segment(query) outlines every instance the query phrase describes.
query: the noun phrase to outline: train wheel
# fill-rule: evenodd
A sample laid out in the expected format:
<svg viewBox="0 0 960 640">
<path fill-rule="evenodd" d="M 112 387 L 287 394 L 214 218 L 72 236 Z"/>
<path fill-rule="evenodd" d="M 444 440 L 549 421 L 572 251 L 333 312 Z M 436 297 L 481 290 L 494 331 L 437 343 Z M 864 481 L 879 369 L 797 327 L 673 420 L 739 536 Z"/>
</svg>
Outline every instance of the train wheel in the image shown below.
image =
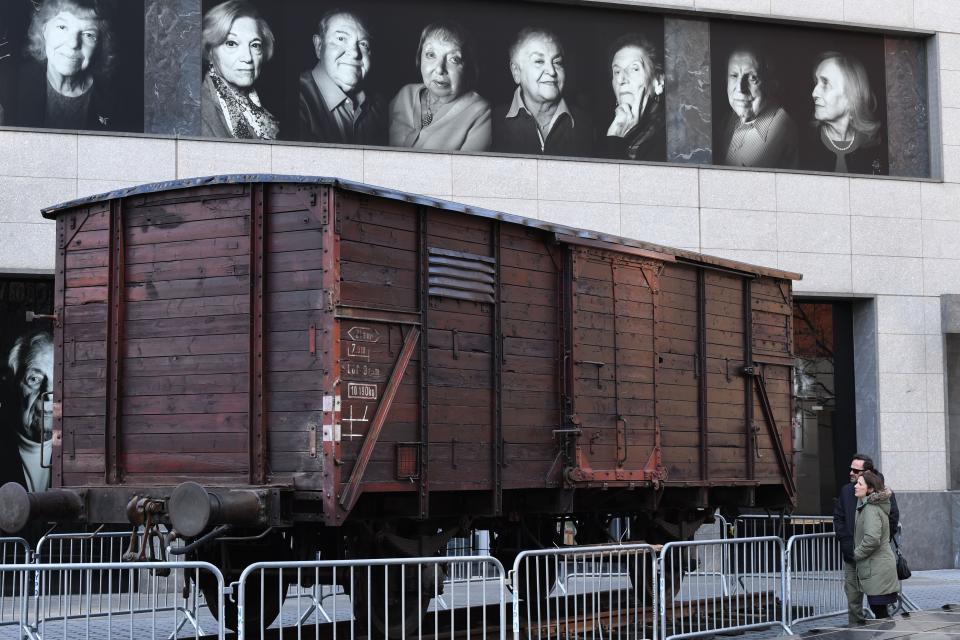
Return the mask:
<svg viewBox="0 0 960 640">
<path fill-rule="evenodd" d="M 375 565 L 355 568 L 351 586 L 351 595 L 354 605 L 354 616 L 359 627 L 367 632 L 370 637 L 391 638 L 415 637 L 421 628 L 428 606 L 433 598 L 442 594 L 445 575 L 438 565 L 422 566 L 418 572 L 416 566 L 390 565 Z"/>
</svg>

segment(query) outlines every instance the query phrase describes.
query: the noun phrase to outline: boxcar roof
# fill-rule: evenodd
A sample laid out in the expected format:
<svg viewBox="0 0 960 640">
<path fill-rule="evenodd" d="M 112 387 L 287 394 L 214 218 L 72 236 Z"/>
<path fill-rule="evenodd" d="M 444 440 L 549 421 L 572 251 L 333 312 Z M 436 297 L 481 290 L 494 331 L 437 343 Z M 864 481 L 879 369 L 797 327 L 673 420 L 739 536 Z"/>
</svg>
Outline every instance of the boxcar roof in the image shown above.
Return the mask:
<svg viewBox="0 0 960 640">
<path fill-rule="evenodd" d="M 795 280 L 803 279 L 801 274 L 716 257 L 590 230 L 580 229 L 435 198 L 337 178 L 312 176 L 269 174 L 230 174 L 152 183 L 80 198 L 43 209 L 42 214 L 45 218 L 54 219 L 60 214 L 68 210 L 98 202 L 146 194 L 220 184 L 245 183 L 295 183 L 327 185 L 350 191 L 488 218 L 539 229 L 558 235 L 562 241 L 563 236 L 607 244 L 614 250 L 620 245 L 672 256 L 682 261 L 707 264 L 742 272 Z"/>
</svg>

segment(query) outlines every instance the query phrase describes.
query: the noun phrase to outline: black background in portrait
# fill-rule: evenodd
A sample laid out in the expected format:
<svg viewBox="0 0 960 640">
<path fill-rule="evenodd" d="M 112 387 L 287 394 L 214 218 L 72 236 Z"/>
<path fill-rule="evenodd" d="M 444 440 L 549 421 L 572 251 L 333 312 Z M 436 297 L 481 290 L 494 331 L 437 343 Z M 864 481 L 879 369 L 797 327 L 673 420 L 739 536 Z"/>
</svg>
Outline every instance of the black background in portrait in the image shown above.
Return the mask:
<svg viewBox="0 0 960 640">
<path fill-rule="evenodd" d="M 420 34 L 424 26 L 433 22 L 452 21 L 460 23 L 473 36 L 479 70 L 477 91 L 494 106 L 509 103 L 515 87 L 509 69 L 509 47 L 518 31 L 527 25 L 541 25 L 556 32 L 564 43 L 566 72 L 565 97 L 591 113 L 598 135 L 604 135 L 612 119 L 615 103 L 611 86 L 608 48 L 620 36 L 631 31 L 642 33 L 663 50 L 663 18 L 657 14 L 629 11 L 589 9 L 575 6 L 517 2 L 487 2 L 423 0 L 403 3 L 373 0 L 333 1 L 288 0 L 282 3 L 266 0 L 254 0 L 273 31 L 277 42 L 274 59 L 264 67 L 256 87 L 265 106 L 281 120 L 281 138 L 295 139 L 297 124 L 298 76 L 313 67 L 317 61 L 312 42 L 320 17 L 329 9 L 340 8 L 356 12 L 366 21 L 374 40 L 372 64 L 366 83 L 370 90 L 380 95 L 385 107 L 404 85 L 422 81 L 416 55 Z M 204 12 L 219 3 L 212 0 L 203 0 Z"/>
<path fill-rule="evenodd" d="M 881 123 L 881 132 L 886 140 L 887 125 L 884 47 L 883 35 L 852 32 L 843 32 L 794 26 L 790 27 L 766 23 L 760 24 L 715 20 L 711 24 L 711 45 L 713 132 L 715 144 L 722 138 L 722 131 L 728 115 L 732 113 L 727 96 L 727 62 L 730 54 L 738 47 L 751 45 L 770 58 L 774 65 L 779 86 L 778 96 L 785 110 L 794 118 L 800 137 L 812 134 L 813 106 L 814 72 L 818 56 L 824 52 L 835 51 L 853 56 L 864 64 L 877 102 L 877 114 Z M 721 156 L 716 149 L 713 157 L 717 158 Z M 810 168 L 803 166 L 802 158 L 800 169 Z"/>
<path fill-rule="evenodd" d="M 22 25 L 27 24 L 29 20 L 30 3 L 26 2 L 7 0 L 0 0 L 0 105 L 3 109 L 5 117 L 0 120 L 0 124 L 9 124 L 13 102 L 16 83 L 17 62 L 23 48 L 21 44 L 25 30 Z"/>
<path fill-rule="evenodd" d="M 144 58 L 144 0 L 100 0 L 101 5 L 110 17 L 116 54 L 116 64 L 111 82 L 112 90 L 118 97 L 115 118 L 119 121 L 110 129 L 137 132 L 143 132 Z M 9 43 L 7 50 L 12 57 L 4 61 L 11 70 L 4 70 L 0 63 L 0 76 L 4 87 L 16 87 L 13 74 L 25 73 L 33 59 L 26 51 L 28 30 L 33 11 L 33 0 L 0 0 L 0 40 L 5 29 L 9 32 Z M 16 125 L 9 120 L 9 111 L 5 124 Z M 10 106 L 10 100 L 3 101 L 5 107 Z M 0 91 L 0 101 L 4 97 Z"/>
<path fill-rule="evenodd" d="M 44 330 L 53 332 L 52 322 L 47 321 L 36 321 L 28 324 L 25 319 L 26 310 L 49 315 L 53 312 L 54 283 L 52 278 L 0 277 L 0 404 L 9 397 L 11 381 L 7 379 L 7 359 L 14 342 L 22 335 Z M 12 426 L 5 407 L 0 406 L 0 447 L 4 447 L 0 454 L 0 484 L 18 479 L 18 475 L 9 475 L 14 472 L 19 473 L 20 469 L 10 465 L 18 460 L 19 452 L 11 447 L 16 447 L 15 433 L 11 432 Z"/>
</svg>

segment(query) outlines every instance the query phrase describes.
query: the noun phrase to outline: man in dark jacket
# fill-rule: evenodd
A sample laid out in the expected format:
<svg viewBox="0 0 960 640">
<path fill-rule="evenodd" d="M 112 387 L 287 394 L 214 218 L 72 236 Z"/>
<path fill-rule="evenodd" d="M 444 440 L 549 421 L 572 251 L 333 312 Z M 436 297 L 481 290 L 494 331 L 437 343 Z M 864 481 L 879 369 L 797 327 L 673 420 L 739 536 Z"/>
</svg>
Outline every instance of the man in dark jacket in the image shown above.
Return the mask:
<svg viewBox="0 0 960 640">
<path fill-rule="evenodd" d="M 868 470 L 877 471 L 870 455 L 858 453 L 853 456 L 849 470 L 850 482 L 843 486 L 835 503 L 834 514 L 834 528 L 841 550 L 844 562 L 844 587 L 848 602 L 848 620 L 851 625 L 864 622 L 863 607 L 864 594 L 860 587 L 854 557 L 854 544 L 853 540 L 856 518 L 857 499 L 854 493 L 854 485 L 861 474 Z M 895 495 L 891 495 L 891 502 L 889 518 L 891 536 L 896 534 L 899 522 L 899 513 Z"/>
</svg>

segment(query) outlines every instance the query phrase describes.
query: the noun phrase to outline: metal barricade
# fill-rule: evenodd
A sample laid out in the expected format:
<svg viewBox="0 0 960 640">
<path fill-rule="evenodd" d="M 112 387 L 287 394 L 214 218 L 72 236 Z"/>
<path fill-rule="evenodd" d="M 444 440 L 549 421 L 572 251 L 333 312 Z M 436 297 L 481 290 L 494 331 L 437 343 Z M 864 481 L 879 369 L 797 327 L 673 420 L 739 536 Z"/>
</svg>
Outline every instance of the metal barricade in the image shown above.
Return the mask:
<svg viewBox="0 0 960 640">
<path fill-rule="evenodd" d="M 98 529 L 90 532 L 49 533 L 40 538 L 37 544 L 35 555 L 36 562 L 40 564 L 50 564 L 119 562 L 127 548 L 131 535 L 130 531 L 103 531 Z"/>
<path fill-rule="evenodd" d="M 24 574 L 4 576 L 0 580 L 0 626 L 18 624 L 23 617 L 27 609 L 30 596 L 30 585 L 27 579 L 28 575 Z M 0 565 L 26 565 L 31 563 L 34 558 L 29 544 L 25 539 L 16 537 L 0 537 Z"/>
<path fill-rule="evenodd" d="M 224 580 L 219 570 L 211 564 L 200 562 L 159 563 L 155 562 L 110 563 L 55 563 L 24 565 L 0 565 L 0 580 L 12 574 L 14 581 L 26 583 L 33 579 L 36 589 L 35 598 L 37 606 L 31 609 L 21 609 L 19 624 L 24 638 L 32 640 L 111 638 L 127 638 L 131 639 L 191 637 L 199 638 L 204 632 L 195 626 L 188 634 L 181 633 L 185 625 L 184 612 L 188 609 L 196 619 L 210 615 L 199 602 L 199 584 L 203 581 L 216 585 L 219 595 L 214 609 L 216 618 L 222 619 L 224 602 Z M 162 573 L 178 573 L 187 579 L 182 596 L 188 606 L 169 608 L 162 604 L 166 595 L 158 587 Z M 144 591 L 135 600 L 124 585 L 139 583 Z M 207 628 L 219 628 L 218 637 L 223 638 L 223 628 L 211 620 L 206 620 Z"/>
<path fill-rule="evenodd" d="M 490 556 L 453 556 L 405 559 L 368 559 L 301 562 L 262 562 L 248 566 L 233 587 L 237 600 L 237 626 L 240 640 L 263 637 L 266 629 L 279 627 L 299 638 L 305 629 L 318 638 L 322 627 L 336 638 L 353 639 L 362 635 L 383 638 L 405 638 L 438 637 L 443 634 L 505 640 L 506 624 L 505 574 L 501 563 Z M 304 587 L 312 587 L 322 596 L 303 602 Z M 478 575 L 460 566 L 480 563 L 486 567 Z M 287 598 L 291 585 L 301 585 L 293 592 L 297 597 Z"/>
<path fill-rule="evenodd" d="M 622 640 L 658 639 L 657 592 L 656 585 L 657 567 L 655 547 L 645 544 L 622 544 L 526 551 L 517 555 L 511 572 L 513 631 L 514 640 L 552 639 L 565 637 L 618 638 Z"/>
<path fill-rule="evenodd" d="M 198 603 L 187 602 L 179 595 L 184 591 L 186 577 L 176 570 L 171 570 L 168 575 L 160 576 L 151 574 L 119 572 L 114 575 L 98 572 L 89 586 L 91 593 L 100 595 L 107 587 L 106 581 L 114 581 L 109 587 L 116 593 L 122 590 L 125 604 L 132 612 L 163 611 L 177 611 L 181 617 L 181 626 L 188 625 L 202 635 L 203 629 L 196 615 L 196 609 L 204 604 L 202 595 L 197 593 Z M 50 533 L 40 538 L 34 557 L 37 565 L 85 563 L 89 564 L 121 563 L 129 550 L 131 531 L 103 531 L 99 530 L 90 532 Z M 111 614 L 113 603 L 105 598 L 91 598 L 86 616 L 106 616 Z M 40 620 L 49 613 L 41 608 L 50 604 L 50 599 L 42 601 L 38 573 L 34 577 L 34 616 Z M 149 538 L 151 549 L 147 557 L 157 558 L 166 557 L 161 539 Z M 138 539 L 142 539 L 142 529 L 138 534 Z"/>
<path fill-rule="evenodd" d="M 663 640 L 713 635 L 720 632 L 741 631 L 779 626 L 787 633 L 791 633 L 786 621 L 783 596 L 785 587 L 782 565 L 784 543 L 779 537 L 768 536 L 749 539 L 712 540 L 668 543 L 659 552 L 659 611 Z M 697 569 L 700 565 L 728 567 L 726 572 L 704 572 Z"/>
<path fill-rule="evenodd" d="M 839 543 L 834 533 L 799 534 L 791 537 L 786 546 L 785 564 L 787 573 L 785 583 L 786 587 L 785 596 L 787 623 L 791 627 L 798 623 L 847 613 L 847 600 L 844 589 L 844 565 Z"/>
<path fill-rule="evenodd" d="M 726 527 L 725 538 L 752 538 L 768 536 L 777 536 L 786 542 L 789 538 L 798 535 L 802 535 L 833 532 L 833 516 L 772 513 L 762 514 L 742 514 Z"/>
</svg>

